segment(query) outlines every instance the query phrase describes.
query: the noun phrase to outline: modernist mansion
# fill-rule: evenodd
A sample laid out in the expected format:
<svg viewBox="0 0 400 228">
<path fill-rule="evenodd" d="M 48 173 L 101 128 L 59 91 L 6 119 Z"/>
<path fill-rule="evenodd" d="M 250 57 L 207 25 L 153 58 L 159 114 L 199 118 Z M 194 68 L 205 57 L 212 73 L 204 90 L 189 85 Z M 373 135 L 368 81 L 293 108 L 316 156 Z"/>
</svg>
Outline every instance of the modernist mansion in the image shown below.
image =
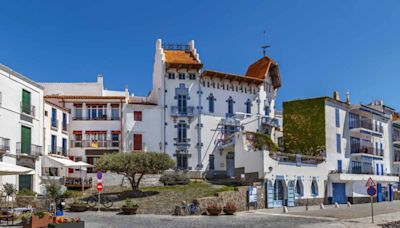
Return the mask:
<svg viewBox="0 0 400 228">
<path fill-rule="evenodd" d="M 186 45 L 164 44 L 158 39 L 156 45 L 151 92 L 145 97 L 134 96 L 128 90 L 114 91 L 104 89 L 103 76 L 98 74 L 96 82 L 58 83 L 44 83 L 36 82 L 6 66 L 0 64 L 0 147 L 1 163 L 30 168 L 32 171 L 19 175 L 0 175 L 0 184 L 11 183 L 22 189 L 27 188 L 43 194 L 45 180 L 58 177 L 65 178 L 65 185 L 73 187 L 76 179 L 82 176 L 95 177 L 97 160 L 107 153 L 130 153 L 151 151 L 169 154 L 176 162 L 176 169 L 185 171 L 191 178 L 228 179 L 262 182 L 265 189 L 265 207 L 295 206 L 310 203 L 359 203 L 369 201 L 364 183 L 371 177 L 377 184 L 377 201 L 391 201 L 397 198 L 400 166 L 400 118 L 394 109 L 384 105 L 382 101 L 374 101 L 370 104 L 351 104 L 349 96 L 342 100 L 336 91 L 332 97 L 323 97 L 283 102 L 283 112 L 275 111 L 275 101 L 282 83 L 278 63 L 269 57 L 264 56 L 248 66 L 246 74 L 240 75 L 205 69 L 193 40 Z M 85 169 L 72 168 L 67 163 L 83 161 L 95 166 Z M 86 186 L 93 185 L 87 180 Z"/>
</svg>

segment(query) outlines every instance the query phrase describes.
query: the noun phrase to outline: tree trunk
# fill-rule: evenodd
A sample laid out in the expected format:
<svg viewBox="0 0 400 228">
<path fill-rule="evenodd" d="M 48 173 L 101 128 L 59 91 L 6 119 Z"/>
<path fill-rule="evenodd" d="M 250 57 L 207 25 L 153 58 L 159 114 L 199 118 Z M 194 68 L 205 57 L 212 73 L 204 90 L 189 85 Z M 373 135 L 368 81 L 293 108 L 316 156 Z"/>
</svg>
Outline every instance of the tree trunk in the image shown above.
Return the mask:
<svg viewBox="0 0 400 228">
<path fill-rule="evenodd" d="M 141 173 L 138 179 L 136 181 L 135 175 L 136 177 L 136 172 L 134 175 L 130 176 L 126 176 L 129 181 L 131 185 L 131 188 L 133 192 L 139 191 L 139 185 L 142 178 L 144 174 L 145 173 Z"/>
</svg>

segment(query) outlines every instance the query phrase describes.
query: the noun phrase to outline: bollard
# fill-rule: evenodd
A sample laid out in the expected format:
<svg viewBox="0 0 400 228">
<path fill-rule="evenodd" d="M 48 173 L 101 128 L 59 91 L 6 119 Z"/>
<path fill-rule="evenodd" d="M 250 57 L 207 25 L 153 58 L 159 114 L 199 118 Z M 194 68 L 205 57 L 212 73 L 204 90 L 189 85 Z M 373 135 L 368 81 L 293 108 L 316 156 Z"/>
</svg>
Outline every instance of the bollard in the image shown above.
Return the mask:
<svg viewBox="0 0 400 228">
<path fill-rule="evenodd" d="M 288 209 L 287 206 L 284 206 L 283 209 L 283 213 L 288 213 Z"/>
<path fill-rule="evenodd" d="M 348 200 L 347 205 L 349 207 L 351 207 L 351 204 Z"/>
<path fill-rule="evenodd" d="M 339 208 L 339 205 L 336 201 L 335 204 L 335 208 Z"/>
<path fill-rule="evenodd" d="M 324 204 L 322 202 L 320 205 L 320 209 L 323 209 L 321 210 L 325 209 Z"/>
</svg>

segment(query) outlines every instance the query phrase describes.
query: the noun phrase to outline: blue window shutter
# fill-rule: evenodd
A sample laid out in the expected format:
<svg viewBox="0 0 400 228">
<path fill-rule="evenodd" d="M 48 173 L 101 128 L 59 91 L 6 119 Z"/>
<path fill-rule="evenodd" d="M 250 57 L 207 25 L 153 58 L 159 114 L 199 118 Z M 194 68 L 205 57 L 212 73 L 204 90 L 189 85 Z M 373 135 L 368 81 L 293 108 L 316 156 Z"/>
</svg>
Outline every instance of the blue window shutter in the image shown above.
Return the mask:
<svg viewBox="0 0 400 228">
<path fill-rule="evenodd" d="M 381 175 L 384 175 L 384 166 L 385 165 L 381 164 Z"/>
<path fill-rule="evenodd" d="M 340 153 L 341 153 L 341 135 L 340 134 L 336 134 L 337 148 L 337 152 Z"/>
<path fill-rule="evenodd" d="M 339 110 L 337 107 L 335 110 L 336 127 L 340 127 L 340 121 Z"/>
<path fill-rule="evenodd" d="M 337 163 L 338 161 L 338 172 L 341 173 L 342 173 L 342 160 L 338 160 Z"/>
</svg>

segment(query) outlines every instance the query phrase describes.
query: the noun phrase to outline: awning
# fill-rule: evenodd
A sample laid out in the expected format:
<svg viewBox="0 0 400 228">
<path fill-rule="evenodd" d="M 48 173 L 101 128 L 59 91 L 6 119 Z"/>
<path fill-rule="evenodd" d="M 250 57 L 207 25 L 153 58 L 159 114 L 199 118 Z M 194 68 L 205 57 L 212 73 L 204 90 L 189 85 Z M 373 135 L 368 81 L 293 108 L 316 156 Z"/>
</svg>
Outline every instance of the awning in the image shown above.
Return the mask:
<svg viewBox="0 0 400 228">
<path fill-rule="evenodd" d="M 77 163 L 66 157 L 62 156 L 54 156 L 50 155 L 52 156 L 43 156 L 42 161 L 42 167 L 48 168 L 49 167 L 54 167 L 58 168 L 65 167 L 71 168 L 76 167 L 80 167 Z"/>
<path fill-rule="evenodd" d="M 81 161 L 75 163 L 78 165 L 80 166 L 78 167 L 94 167 L 94 166 L 88 163 Z"/>
<path fill-rule="evenodd" d="M 0 162 L 0 176 L 5 175 L 14 175 L 25 174 L 29 174 L 34 173 L 34 170 L 29 168 L 12 164 L 3 162 Z"/>
</svg>

